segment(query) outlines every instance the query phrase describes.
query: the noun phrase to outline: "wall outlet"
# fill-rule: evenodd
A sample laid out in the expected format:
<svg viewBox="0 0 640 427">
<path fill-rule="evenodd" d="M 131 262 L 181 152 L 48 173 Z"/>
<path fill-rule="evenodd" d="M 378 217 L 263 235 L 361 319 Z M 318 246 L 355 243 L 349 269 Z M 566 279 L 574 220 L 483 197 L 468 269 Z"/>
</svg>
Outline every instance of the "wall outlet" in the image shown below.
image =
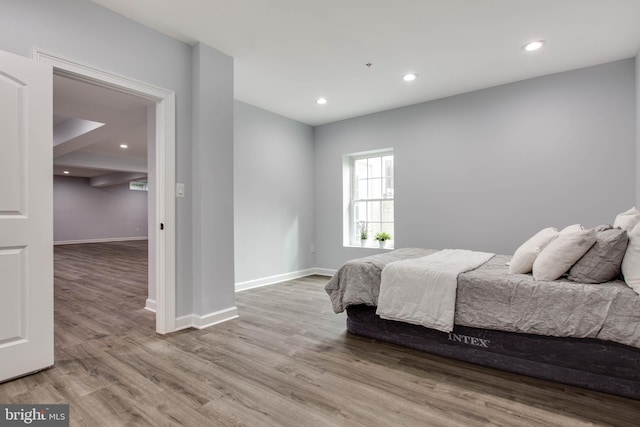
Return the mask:
<svg viewBox="0 0 640 427">
<path fill-rule="evenodd" d="M 315 253 L 315 244 L 311 244 L 310 247 L 310 251 L 311 253 Z"/>
</svg>

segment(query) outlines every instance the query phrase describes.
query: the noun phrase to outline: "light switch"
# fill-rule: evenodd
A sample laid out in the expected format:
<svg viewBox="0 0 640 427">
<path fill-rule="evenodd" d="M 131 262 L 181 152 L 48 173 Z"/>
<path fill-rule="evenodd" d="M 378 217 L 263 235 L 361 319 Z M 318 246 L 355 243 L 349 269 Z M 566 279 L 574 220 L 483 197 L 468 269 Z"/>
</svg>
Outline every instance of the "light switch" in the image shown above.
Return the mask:
<svg viewBox="0 0 640 427">
<path fill-rule="evenodd" d="M 179 197 L 184 197 L 185 193 L 185 187 L 183 183 L 177 183 L 176 186 L 176 196 Z"/>
</svg>

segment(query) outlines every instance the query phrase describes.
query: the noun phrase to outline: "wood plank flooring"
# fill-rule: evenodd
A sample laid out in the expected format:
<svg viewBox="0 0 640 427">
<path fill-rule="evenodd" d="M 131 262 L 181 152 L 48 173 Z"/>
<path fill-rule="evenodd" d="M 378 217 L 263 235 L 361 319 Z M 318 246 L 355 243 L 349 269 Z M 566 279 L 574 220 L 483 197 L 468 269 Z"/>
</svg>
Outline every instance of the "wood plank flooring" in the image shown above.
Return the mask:
<svg viewBox="0 0 640 427">
<path fill-rule="evenodd" d="M 55 248 L 55 319 L 56 365 L 51 369 L 0 385 L 0 403 L 70 403 L 71 425 L 85 426 L 118 425 L 162 426 L 167 425 L 206 426 L 566 426 L 597 425 L 634 426 L 640 425 L 640 402 L 471 365 L 348 334 L 345 329 L 345 314 L 334 315 L 323 287 L 328 278 L 313 276 L 236 294 L 240 318 L 201 331 L 189 330 L 161 337 L 154 333 L 155 316 L 143 309 L 146 297 L 146 241 L 60 246 Z"/>
</svg>

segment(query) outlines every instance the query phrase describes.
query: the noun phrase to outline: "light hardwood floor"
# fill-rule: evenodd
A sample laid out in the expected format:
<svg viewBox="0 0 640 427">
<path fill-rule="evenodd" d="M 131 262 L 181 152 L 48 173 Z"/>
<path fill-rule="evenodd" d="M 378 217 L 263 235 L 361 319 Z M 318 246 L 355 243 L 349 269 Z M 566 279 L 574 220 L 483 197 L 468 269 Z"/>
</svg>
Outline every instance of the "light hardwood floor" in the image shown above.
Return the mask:
<svg viewBox="0 0 640 427">
<path fill-rule="evenodd" d="M 122 242 L 118 243 L 60 246 L 55 248 L 55 315 L 56 367 L 0 385 L 0 403 L 70 403 L 71 425 L 304 426 L 564 426 L 595 425 L 640 426 L 640 402 L 467 364 L 348 334 L 345 329 L 345 314 L 335 316 L 323 288 L 327 277 L 313 276 L 236 294 L 240 318 L 203 330 L 188 330 L 160 337 L 154 333 L 154 315 L 143 308 L 146 296 L 146 242 Z"/>
</svg>

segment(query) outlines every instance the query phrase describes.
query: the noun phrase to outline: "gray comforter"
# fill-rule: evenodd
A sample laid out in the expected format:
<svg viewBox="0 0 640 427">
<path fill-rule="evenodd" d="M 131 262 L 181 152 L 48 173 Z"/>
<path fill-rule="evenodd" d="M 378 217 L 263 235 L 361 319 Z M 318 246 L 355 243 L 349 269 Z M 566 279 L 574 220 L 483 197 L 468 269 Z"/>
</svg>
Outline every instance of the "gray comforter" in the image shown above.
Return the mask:
<svg viewBox="0 0 640 427">
<path fill-rule="evenodd" d="M 459 275 L 456 303 L 455 325 L 554 336 L 588 337 L 617 342 L 640 348 L 640 297 L 622 281 L 614 281 L 602 284 L 581 284 L 562 279 L 554 281 L 534 281 L 531 275 L 520 274 L 507 275 L 509 256 L 498 255 L 479 268 Z M 425 256 L 437 251 L 425 249 L 407 248 L 387 253 L 349 261 L 339 269 L 326 286 L 335 313 L 343 312 L 348 306 L 361 304 L 377 306 L 382 268 L 389 262 Z"/>
</svg>

